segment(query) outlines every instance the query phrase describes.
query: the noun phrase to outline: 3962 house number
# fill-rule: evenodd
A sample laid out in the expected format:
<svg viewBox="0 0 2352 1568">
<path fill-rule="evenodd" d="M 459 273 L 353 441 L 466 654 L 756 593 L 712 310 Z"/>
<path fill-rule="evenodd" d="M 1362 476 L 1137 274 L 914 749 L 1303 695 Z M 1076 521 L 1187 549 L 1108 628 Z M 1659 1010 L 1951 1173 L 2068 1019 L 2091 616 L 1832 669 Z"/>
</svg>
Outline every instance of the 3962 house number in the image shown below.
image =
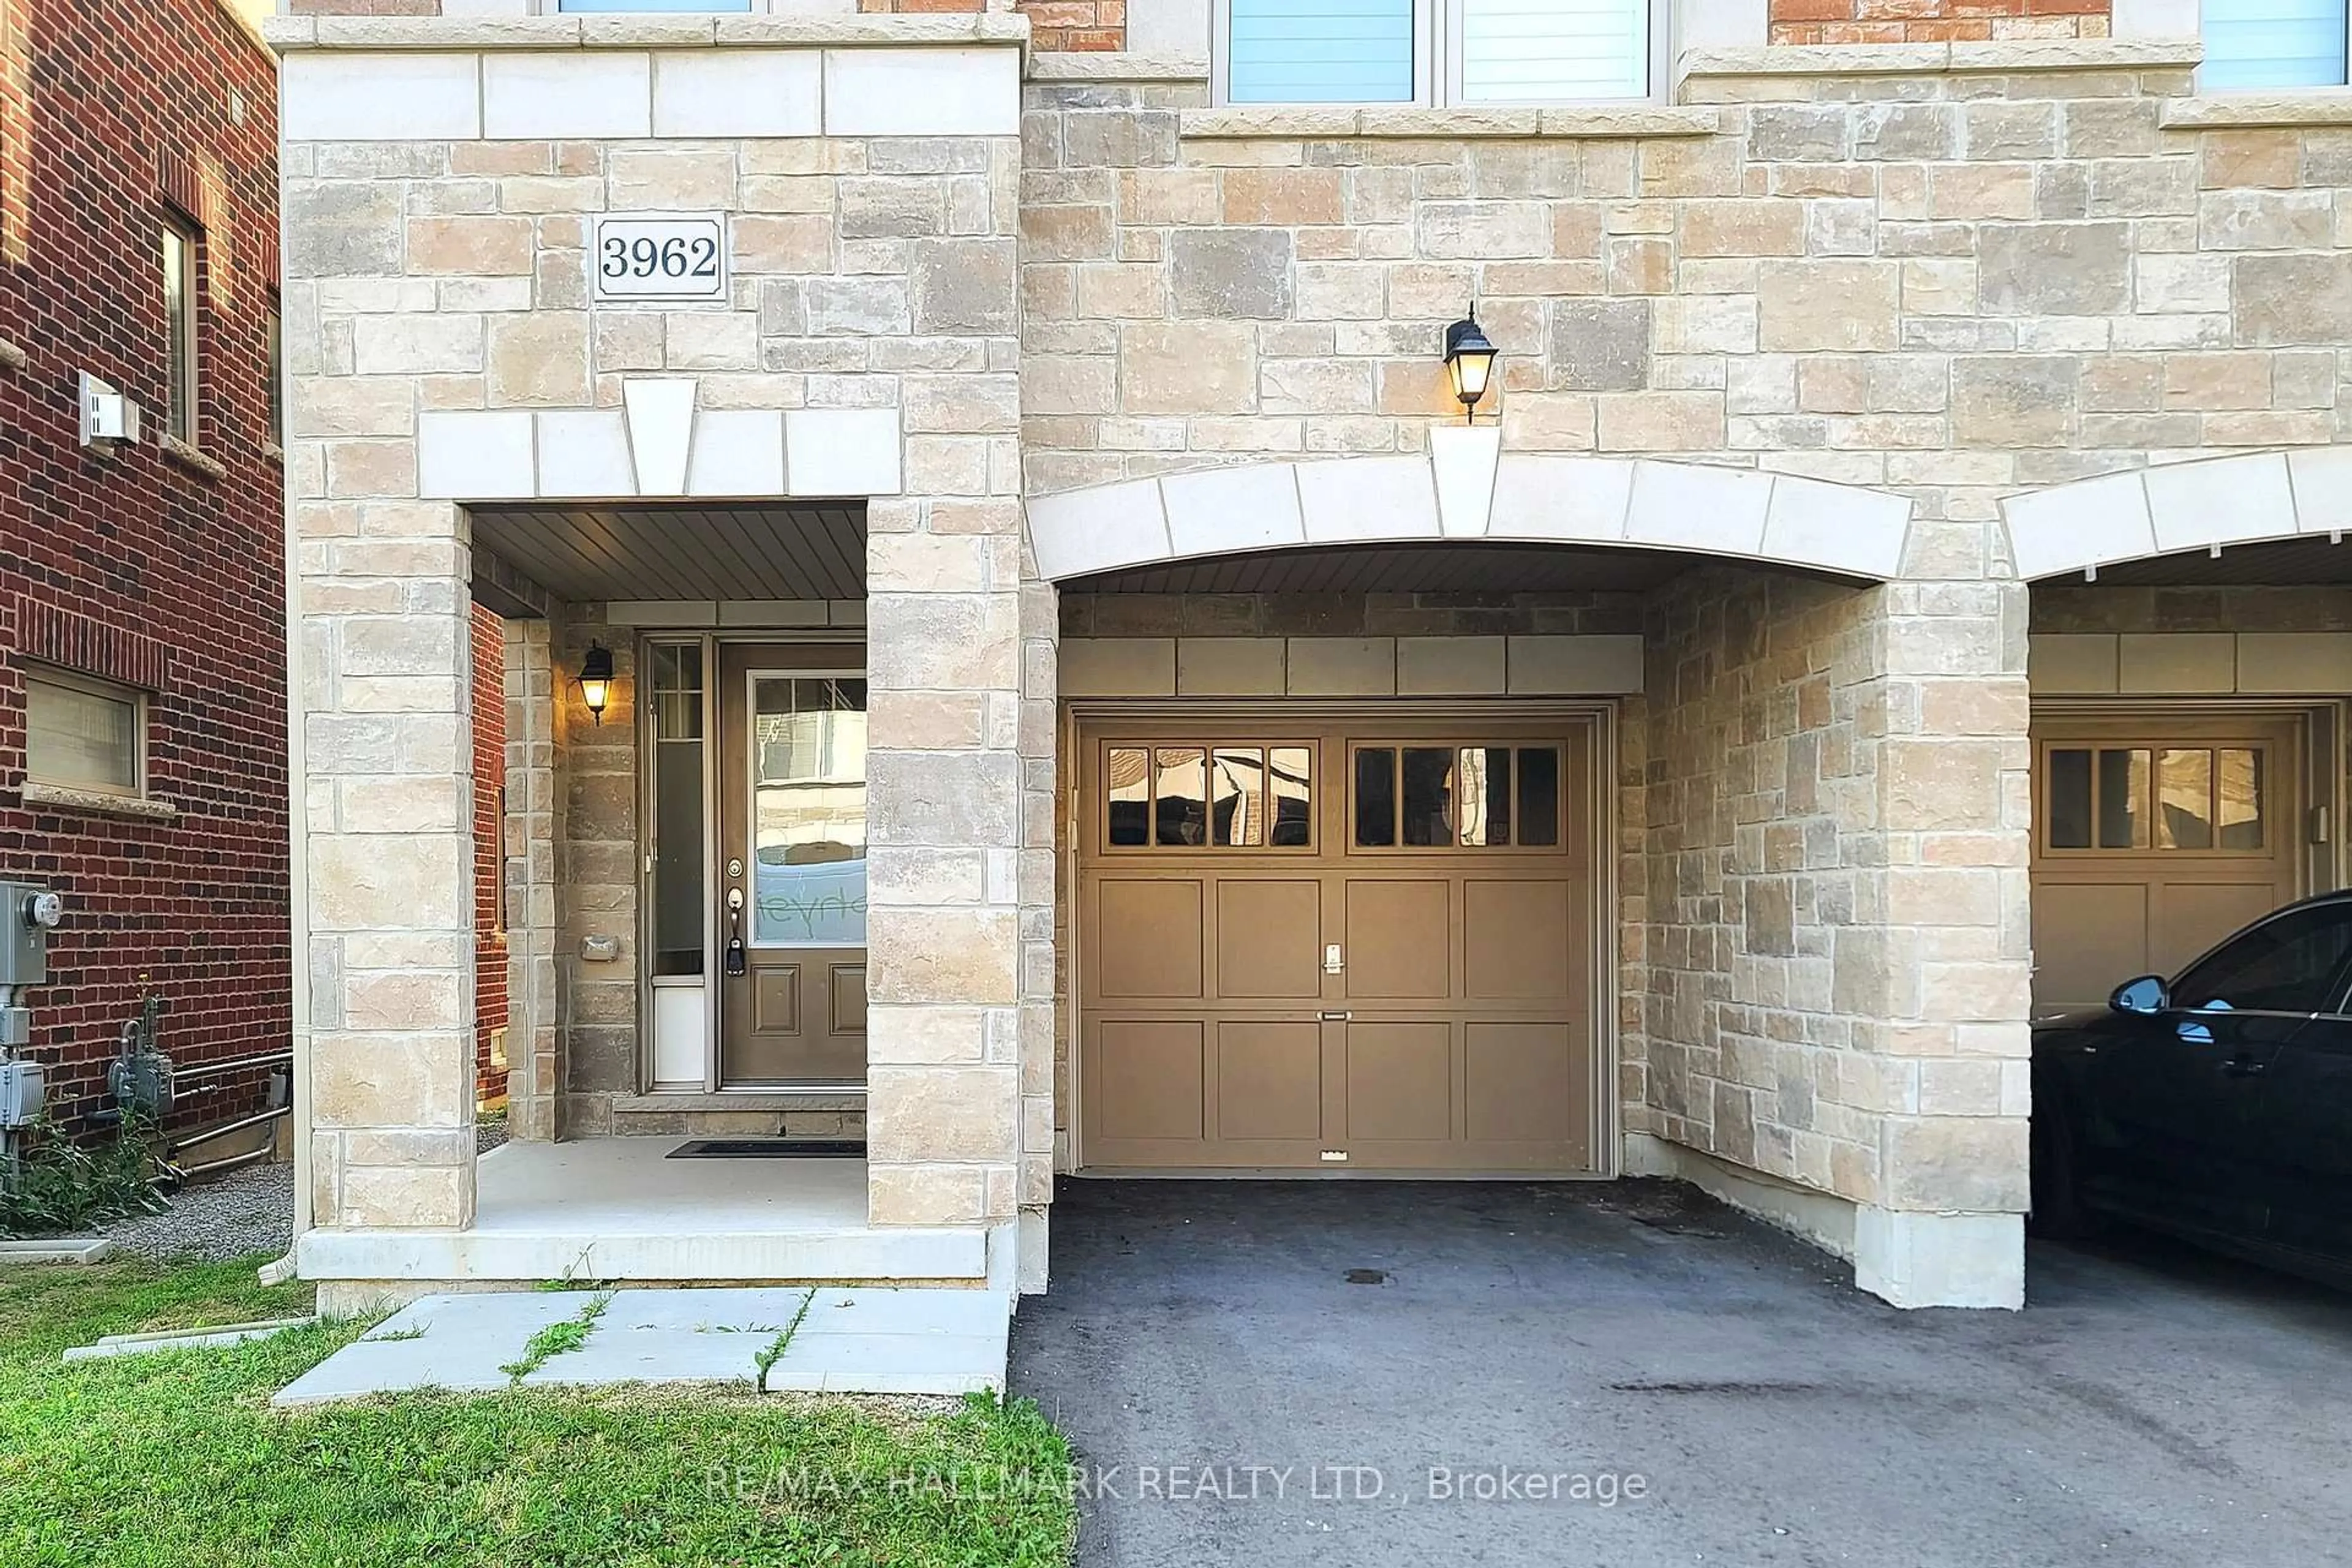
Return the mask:
<svg viewBox="0 0 2352 1568">
<path fill-rule="evenodd" d="M 724 300 L 728 298 L 726 230 L 723 217 L 715 215 L 692 216 L 605 216 L 596 220 L 591 237 L 594 300 L 599 302 Z"/>
</svg>

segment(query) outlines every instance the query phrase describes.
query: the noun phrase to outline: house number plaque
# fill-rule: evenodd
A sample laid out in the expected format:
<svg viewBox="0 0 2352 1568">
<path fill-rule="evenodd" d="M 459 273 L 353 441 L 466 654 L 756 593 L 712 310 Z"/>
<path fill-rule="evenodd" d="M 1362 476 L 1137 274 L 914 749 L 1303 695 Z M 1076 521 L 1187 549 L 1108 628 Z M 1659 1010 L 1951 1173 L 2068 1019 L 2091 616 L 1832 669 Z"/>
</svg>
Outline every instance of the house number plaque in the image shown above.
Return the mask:
<svg viewBox="0 0 2352 1568">
<path fill-rule="evenodd" d="M 728 235 L 722 215 L 688 216 L 614 215 L 598 217 L 592 228 L 590 267 L 594 300 L 597 304 L 647 302 L 725 302 L 728 298 Z"/>
</svg>

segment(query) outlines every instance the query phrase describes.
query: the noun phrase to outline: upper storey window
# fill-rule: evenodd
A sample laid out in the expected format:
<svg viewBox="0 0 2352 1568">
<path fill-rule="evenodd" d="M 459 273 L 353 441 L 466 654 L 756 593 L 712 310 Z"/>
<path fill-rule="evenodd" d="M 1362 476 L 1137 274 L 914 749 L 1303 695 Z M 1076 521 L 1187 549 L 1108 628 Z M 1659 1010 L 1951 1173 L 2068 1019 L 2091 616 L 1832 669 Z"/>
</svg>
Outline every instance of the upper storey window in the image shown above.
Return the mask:
<svg viewBox="0 0 2352 1568">
<path fill-rule="evenodd" d="M 2346 0 L 2203 0 L 2202 32 L 2205 52 L 2200 85 L 2216 89 L 2346 85 L 2347 79 L 2347 19 Z"/>
<path fill-rule="evenodd" d="M 1216 0 L 1216 59 L 1221 99 L 1234 104 L 1396 104 L 1487 106 L 1645 97 L 1651 91 L 1654 39 L 1663 37 L 1650 0 Z"/>
<path fill-rule="evenodd" d="M 554 9 L 561 13 L 681 13 L 748 12 L 752 9 L 751 0 L 558 0 Z"/>
</svg>

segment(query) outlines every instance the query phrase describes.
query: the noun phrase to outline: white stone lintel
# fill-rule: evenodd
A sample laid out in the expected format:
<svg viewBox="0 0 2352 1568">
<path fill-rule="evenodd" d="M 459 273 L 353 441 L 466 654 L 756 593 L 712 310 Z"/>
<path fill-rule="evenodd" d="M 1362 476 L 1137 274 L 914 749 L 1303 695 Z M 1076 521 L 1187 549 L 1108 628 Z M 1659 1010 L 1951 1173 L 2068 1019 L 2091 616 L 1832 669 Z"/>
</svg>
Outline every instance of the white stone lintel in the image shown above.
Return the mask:
<svg viewBox="0 0 2352 1568">
<path fill-rule="evenodd" d="M 1187 110 L 1180 115 L 1180 136 L 1194 140 L 1405 139 L 1417 140 L 1670 137 L 1711 135 L 1722 130 L 1722 110 L 1713 106 L 1632 104 L 1549 108 L 1461 109 L 1285 107 Z"/>
<path fill-rule="evenodd" d="M 582 48 L 766 47 L 1024 46 L 1030 33 L 1027 16 L 1012 13 L 693 16 L 689 15 L 530 16 L 519 2 L 510 15 L 426 17 L 264 17 L 261 34 L 281 54 L 334 49 L 514 50 L 547 51 Z"/>
<path fill-rule="evenodd" d="M 1678 78 L 1807 76 L 1930 75 L 1956 72 L 2011 74 L 2042 71 L 2125 70 L 2193 67 L 2202 59 L 2202 42 L 2196 37 L 2135 38 L 1833 45 L 1769 45 L 1759 47 L 1687 50 L 1679 58 Z"/>
</svg>

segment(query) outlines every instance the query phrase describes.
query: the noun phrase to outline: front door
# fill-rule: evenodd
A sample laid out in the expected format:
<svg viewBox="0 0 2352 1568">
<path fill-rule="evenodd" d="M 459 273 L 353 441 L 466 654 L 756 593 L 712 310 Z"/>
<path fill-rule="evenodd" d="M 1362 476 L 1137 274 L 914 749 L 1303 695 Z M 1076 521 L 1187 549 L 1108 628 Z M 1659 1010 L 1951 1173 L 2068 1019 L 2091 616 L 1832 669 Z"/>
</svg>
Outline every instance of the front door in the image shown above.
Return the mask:
<svg viewBox="0 0 2352 1568">
<path fill-rule="evenodd" d="M 866 1083 L 866 696 L 862 648 L 827 645 L 719 644 L 720 825 L 716 928 L 719 943 L 719 1079 L 721 1088 L 855 1088 Z"/>
<path fill-rule="evenodd" d="M 1600 1036 L 1595 1005 L 1591 717 L 1538 721 L 1465 715 L 1446 720 L 1306 719 L 1239 713 L 1180 721 L 1105 721 L 1089 724 L 1084 743 L 1079 953 L 1081 1155 L 1087 1169 L 1573 1173 L 1599 1169 Z"/>
</svg>

